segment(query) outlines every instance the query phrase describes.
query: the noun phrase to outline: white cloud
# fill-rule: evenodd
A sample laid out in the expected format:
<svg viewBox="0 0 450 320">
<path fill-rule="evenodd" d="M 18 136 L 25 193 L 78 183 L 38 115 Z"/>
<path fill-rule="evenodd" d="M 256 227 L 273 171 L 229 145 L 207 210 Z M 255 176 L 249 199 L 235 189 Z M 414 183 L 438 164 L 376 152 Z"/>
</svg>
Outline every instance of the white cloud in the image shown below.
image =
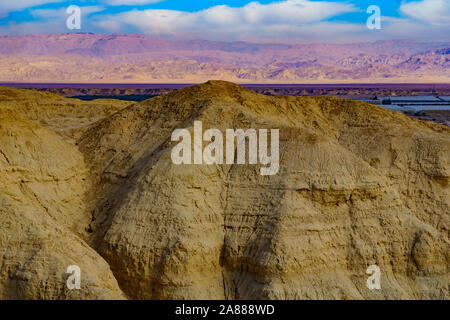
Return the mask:
<svg viewBox="0 0 450 320">
<path fill-rule="evenodd" d="M 115 6 L 122 5 L 143 5 L 152 4 L 164 1 L 165 0 L 103 0 L 102 3 L 104 3 Z"/>
<path fill-rule="evenodd" d="M 450 26 L 450 0 L 423 0 L 419 1 L 415 1 L 406 3 L 402 3 L 400 7 L 400 11 L 408 16 L 422 21 L 434 25 L 445 25 Z"/>
<path fill-rule="evenodd" d="M 66 11 L 67 7 L 62 7 L 64 8 L 54 9 L 35 9 L 30 11 L 31 14 L 34 18 L 47 19 L 61 18 L 64 19 L 68 17 L 68 15 Z M 81 7 L 80 6 L 82 18 L 90 14 L 100 12 L 104 10 L 105 10 L 105 8 L 101 6 L 83 6 L 85 7 Z"/>
<path fill-rule="evenodd" d="M 380 33 L 380 40 L 387 39 L 407 39 L 421 41 L 450 41 L 450 35 L 448 31 L 448 26 L 440 25 L 430 25 L 407 18 L 403 18 L 383 17 L 382 20 L 383 29 Z"/>
<path fill-rule="evenodd" d="M 0 35 L 13 35 L 17 36 L 21 35 L 41 33 L 66 33 L 72 31 L 66 28 L 66 21 L 69 16 L 66 11 L 66 7 L 56 9 L 38 9 L 30 10 L 30 14 L 35 18 L 35 21 L 24 22 L 19 24 L 13 23 L 0 27 Z M 82 23 L 82 29 L 78 31 L 86 31 L 90 29 L 90 19 L 86 19 L 87 16 L 91 14 L 103 11 L 105 8 L 101 6 L 85 6 L 81 7 Z"/>
<path fill-rule="evenodd" d="M 27 8 L 31 8 L 40 5 L 50 3 L 55 3 L 65 1 L 63 0 L 1 0 L 0 3 L 0 17 L 2 17 L 6 16 L 9 12 L 19 11 Z"/>
<path fill-rule="evenodd" d="M 352 12 L 357 10 L 352 4 L 328 1 L 292 0 L 286 0 L 267 4 L 262 4 L 255 2 L 237 8 L 221 5 L 195 12 L 150 9 L 146 10 L 135 10 L 114 15 L 98 17 L 96 25 L 106 30 L 115 32 L 132 27 L 146 34 L 161 36 L 172 36 L 176 37 L 233 40 L 253 38 L 265 39 L 272 38 L 285 38 L 293 36 L 308 36 L 313 30 L 312 26 L 316 24 L 315 34 L 327 35 L 336 35 L 337 31 L 359 28 L 355 25 L 343 23 L 327 23 L 323 20 L 345 13 Z"/>
<path fill-rule="evenodd" d="M 123 32 L 123 30 L 135 30 L 149 35 L 188 39 L 199 39 L 233 41 L 238 40 L 260 42 L 300 42 L 321 41 L 344 42 L 367 41 L 390 39 L 443 40 L 449 41 L 449 34 L 441 24 L 437 24 L 436 21 L 443 22 L 447 16 L 443 14 L 447 8 L 436 6 L 441 0 L 425 0 L 419 3 L 417 1 L 403 4 L 401 9 L 409 17 L 403 18 L 382 17 L 382 30 L 369 30 L 366 26 L 366 21 L 351 23 L 343 21 L 329 21 L 328 19 L 342 14 L 359 10 L 353 5 L 346 2 L 299 0 L 285 0 L 268 4 L 253 2 L 241 7 L 230 7 L 226 5 L 221 5 L 195 12 L 190 12 L 171 10 L 134 10 L 113 15 L 97 16 L 94 25 L 110 32 Z M 419 20 L 413 14 L 424 4 L 435 4 L 434 9 L 422 10 L 429 17 L 433 16 L 434 26 Z M 439 10 L 440 18 L 437 18 L 436 10 Z"/>
<path fill-rule="evenodd" d="M 429 41 L 450 41 L 449 27 L 450 23 L 450 0 L 427 0 L 403 2 L 400 7 L 403 17 L 398 18 L 390 17 L 382 17 L 382 30 L 368 30 L 365 20 L 353 23 L 329 19 L 344 13 L 360 10 L 348 2 L 300 0 L 286 0 L 267 4 L 253 2 L 241 7 L 231 7 L 224 4 L 195 12 L 190 12 L 171 10 L 135 10 L 114 14 L 94 14 L 102 11 L 107 6 L 92 6 L 82 7 L 83 17 L 92 14 L 88 19 L 82 19 L 82 31 L 127 33 L 125 32 L 140 32 L 149 35 L 183 39 L 198 39 L 232 41 L 239 40 L 257 42 L 282 42 L 286 43 L 309 42 L 352 42 L 394 39 L 409 39 Z M 68 31 L 65 25 L 66 16 L 65 7 L 58 9 L 34 9 L 30 10 L 36 21 L 26 22 L 17 24 L 11 23 L 0 27 L 0 34 L 13 35 L 32 33 L 64 33 Z M 0 8 L 12 7 L 15 2 L 35 5 L 52 2 L 56 2 L 60 0 L 0 0 Z M 103 0 L 103 2 L 117 3 L 148 2 L 150 0 L 131 0 L 127 1 L 111 0 Z M 20 8 L 17 3 L 14 10 Z"/>
<path fill-rule="evenodd" d="M 17 24 L 12 24 L 5 26 L 0 26 L 0 35 L 11 36 L 18 36 L 30 34 L 49 33 L 49 30 L 53 30 L 54 33 L 61 32 L 66 32 L 65 26 L 63 22 L 56 20 L 50 20 L 52 21 L 40 22 L 28 22 Z"/>
</svg>

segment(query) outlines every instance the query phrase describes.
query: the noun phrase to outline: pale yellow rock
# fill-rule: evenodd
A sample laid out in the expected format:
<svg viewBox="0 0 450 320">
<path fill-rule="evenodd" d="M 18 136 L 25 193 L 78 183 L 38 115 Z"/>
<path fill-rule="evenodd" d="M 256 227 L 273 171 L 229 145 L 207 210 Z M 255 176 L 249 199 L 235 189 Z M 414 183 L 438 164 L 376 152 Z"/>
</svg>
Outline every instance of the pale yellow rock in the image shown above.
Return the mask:
<svg viewBox="0 0 450 320">
<path fill-rule="evenodd" d="M 128 296 L 138 299 L 449 299 L 449 161 L 450 131 L 448 127 L 418 121 L 400 114 L 362 103 L 332 98 L 269 97 L 256 94 L 231 83 L 213 81 L 136 104 L 117 113 L 88 130 L 78 143 L 96 180 L 98 201 L 91 226 L 94 232 L 92 244 L 110 265 L 121 287 Z M 173 145 L 169 138 L 175 128 L 188 128 L 192 131 L 194 119 L 202 121 L 204 129 L 217 128 L 224 132 L 226 128 L 280 128 L 280 172 L 273 176 L 261 176 L 257 165 L 173 165 L 169 156 Z M 381 268 L 381 290 L 368 290 L 366 268 L 374 264 Z"/>
<path fill-rule="evenodd" d="M 107 263 L 82 239 L 87 237 L 86 228 L 90 221 L 90 216 L 85 201 L 85 194 L 90 184 L 84 160 L 75 146 L 65 141 L 58 135 L 44 128 L 16 112 L 0 108 L 0 299 L 125 299 Z M 67 268 L 73 264 L 81 268 L 81 290 L 69 290 L 66 283 L 68 277 Z"/>
<path fill-rule="evenodd" d="M 132 102 L 116 100 L 99 99 L 91 101 L 85 101 L 74 99 L 64 98 L 55 94 L 33 90 L 19 89 L 0 86 L 0 108 L 6 109 L 10 109 L 16 112 L 20 112 L 30 119 L 35 121 L 47 128 L 58 133 L 68 140 L 72 142 L 79 138 L 86 129 L 95 122 L 104 118 L 114 113 L 131 104 Z"/>
<path fill-rule="evenodd" d="M 333 98 L 279 97 L 262 96 L 231 83 L 212 81 L 127 107 L 108 101 L 93 105 L 34 91 L 0 88 L 0 117 L 0 299 L 412 299 L 450 299 L 449 208 L 450 128 L 420 121 L 364 103 Z M 280 129 L 280 171 L 274 176 L 261 176 L 257 165 L 173 165 L 170 156 L 174 143 L 170 138 L 174 129 L 187 128 L 192 131 L 195 120 L 203 121 L 203 129 L 216 128 L 224 132 L 228 128 Z M 68 265 L 78 265 L 82 272 L 82 290 L 67 290 Z M 366 285 L 368 267 L 375 264 L 381 269 L 381 290 L 369 290 Z M 76 146 L 72 141 L 82 135 Z"/>
</svg>

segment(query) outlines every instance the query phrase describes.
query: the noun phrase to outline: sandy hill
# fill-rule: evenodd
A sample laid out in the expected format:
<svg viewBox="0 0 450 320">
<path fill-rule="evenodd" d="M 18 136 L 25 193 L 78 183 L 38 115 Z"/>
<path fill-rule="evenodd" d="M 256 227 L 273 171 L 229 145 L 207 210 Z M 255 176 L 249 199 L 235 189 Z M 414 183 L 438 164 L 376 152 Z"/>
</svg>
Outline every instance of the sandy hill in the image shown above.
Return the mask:
<svg viewBox="0 0 450 320">
<path fill-rule="evenodd" d="M 126 101 L 102 99 L 91 101 L 84 101 L 76 99 L 68 99 L 55 94 L 33 90 L 20 89 L 0 86 L 0 108 L 9 109 L 23 114 L 30 119 L 35 121 L 43 126 L 59 133 L 63 136 L 73 141 L 79 138 L 84 131 L 93 123 L 108 116 L 129 105 L 131 103 Z"/>
<path fill-rule="evenodd" d="M 0 299 L 119 299 L 124 297 L 108 265 L 97 252 L 90 248 L 82 238 L 86 233 L 85 228 L 90 219 L 85 203 L 85 193 L 89 184 L 88 174 L 82 155 L 73 144 L 63 141 L 61 137 L 19 114 L 0 107 Z M 83 273 L 82 290 L 66 290 L 67 267 L 71 265 L 78 265 Z"/>
<path fill-rule="evenodd" d="M 72 298 L 64 283 L 64 264 L 78 264 L 87 274 L 90 282 L 77 293 L 84 298 L 126 297 L 137 299 L 174 299 L 178 298 L 209 299 L 354 299 L 358 298 L 449 299 L 449 186 L 450 128 L 420 121 L 364 103 L 331 98 L 279 97 L 263 96 L 228 82 L 212 81 L 129 106 L 88 127 L 75 146 L 24 117 L 17 123 L 9 109 L 1 119 L 0 129 L 11 133 L 0 134 L 0 162 L 2 175 L 2 218 L 10 224 L 0 234 L 0 296 L 26 298 Z M 171 160 L 171 133 L 178 128 L 193 130 L 194 121 L 202 121 L 204 128 L 216 128 L 223 132 L 228 128 L 278 128 L 280 132 L 280 170 L 275 176 L 259 175 L 259 165 L 174 165 Z M 368 290 L 366 268 L 374 264 L 381 268 L 381 290 Z M 58 260 L 59 264 L 47 269 L 44 262 Z M 74 250 L 60 250 L 69 241 Z M 20 230 L 36 230 L 34 237 Z M 46 134 L 30 134 L 38 130 Z"/>
</svg>

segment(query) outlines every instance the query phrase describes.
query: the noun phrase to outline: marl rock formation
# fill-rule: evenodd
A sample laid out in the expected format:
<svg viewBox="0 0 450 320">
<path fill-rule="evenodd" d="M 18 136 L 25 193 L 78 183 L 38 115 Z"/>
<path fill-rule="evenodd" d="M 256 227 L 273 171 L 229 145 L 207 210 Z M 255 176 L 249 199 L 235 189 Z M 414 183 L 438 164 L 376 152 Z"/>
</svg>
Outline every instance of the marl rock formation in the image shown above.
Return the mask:
<svg viewBox="0 0 450 320">
<path fill-rule="evenodd" d="M 125 297 L 105 260 L 84 241 L 86 237 L 85 227 L 90 221 L 89 213 L 86 209 L 85 200 L 89 180 L 83 156 L 74 145 L 64 141 L 61 137 L 18 113 L 0 107 L 0 292 L 0 299 L 120 299 Z M 73 265 L 79 266 L 82 271 L 82 290 L 69 290 L 65 284 L 68 277 L 67 268 Z"/>
<path fill-rule="evenodd" d="M 56 132 L 74 143 L 90 125 L 114 113 L 127 106 L 132 103 L 126 101 L 103 99 L 99 99 L 92 101 L 83 101 L 76 99 L 72 99 L 64 98 L 56 94 L 31 90 L 17 89 L 4 86 L 0 86 L 0 98 L 1 108 L 8 109 L 24 114 L 30 119 L 51 130 Z"/>
<path fill-rule="evenodd" d="M 232 83 L 211 81 L 132 105 L 85 127 L 75 145 L 26 118 L 2 107 L 0 154 L 1 171 L 0 298 L 74 298 L 64 286 L 66 264 L 79 265 L 88 278 L 76 298 L 187 299 L 449 299 L 450 128 L 419 120 L 363 103 L 329 97 L 272 97 L 257 94 Z M 261 176 L 260 165 L 174 165 L 171 160 L 171 134 L 175 129 L 186 128 L 192 132 L 194 121 L 202 121 L 204 129 L 216 128 L 223 132 L 229 128 L 280 129 L 280 170 L 275 176 Z M 366 285 L 368 267 L 375 264 L 381 269 L 381 290 L 369 290 Z"/>
</svg>

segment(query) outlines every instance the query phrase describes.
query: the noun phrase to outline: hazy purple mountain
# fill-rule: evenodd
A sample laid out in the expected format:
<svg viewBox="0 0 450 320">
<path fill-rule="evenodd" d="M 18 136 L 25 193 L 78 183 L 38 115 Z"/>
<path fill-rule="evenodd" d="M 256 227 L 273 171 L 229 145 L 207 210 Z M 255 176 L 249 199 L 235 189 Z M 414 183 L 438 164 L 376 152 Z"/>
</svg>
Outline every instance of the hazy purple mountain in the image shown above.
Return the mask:
<svg viewBox="0 0 450 320">
<path fill-rule="evenodd" d="M 291 45 L 281 44 L 261 44 L 242 42 L 222 42 L 201 40 L 181 41 L 171 41 L 135 34 L 88 34 L 79 34 L 29 35 L 20 37 L 0 37 L 0 67 L 2 71 L 0 81 L 24 81 L 29 82 L 44 81 L 119 82 L 198 82 L 210 79 L 221 79 L 242 82 L 277 82 L 281 83 L 298 82 L 381 82 L 431 82 L 436 81 L 447 82 L 450 78 L 449 58 L 450 43 L 422 42 L 405 40 L 391 41 L 379 41 L 371 43 L 331 44 L 320 43 Z"/>
</svg>

